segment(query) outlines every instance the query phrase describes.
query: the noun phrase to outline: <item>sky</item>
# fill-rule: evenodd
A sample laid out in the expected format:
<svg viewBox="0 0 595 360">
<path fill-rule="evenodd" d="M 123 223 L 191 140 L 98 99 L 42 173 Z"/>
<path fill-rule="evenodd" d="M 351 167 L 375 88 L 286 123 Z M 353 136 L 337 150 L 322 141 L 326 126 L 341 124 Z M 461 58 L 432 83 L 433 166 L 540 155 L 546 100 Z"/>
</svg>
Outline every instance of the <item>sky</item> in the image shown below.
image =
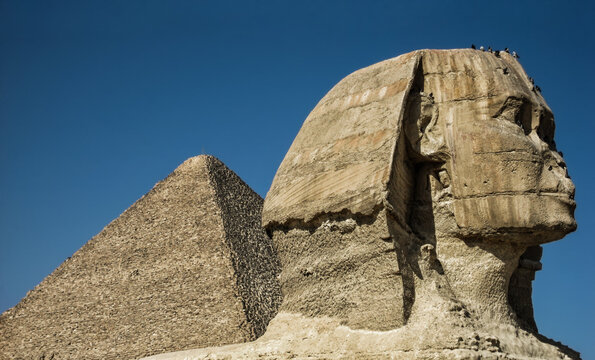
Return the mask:
<svg viewBox="0 0 595 360">
<path fill-rule="evenodd" d="M 310 1 L 109 1 L 56 1 L 0 0 L 0 312 L 12 307 L 68 257 L 186 159 L 203 153 L 217 156 L 264 198 L 276 171 L 305 117 L 333 85 L 355 70 L 416 49 L 466 48 L 473 44 L 516 50 L 527 73 L 535 79 L 556 117 L 556 143 L 562 151 L 576 188 L 578 230 L 560 241 L 544 246 L 543 267 L 534 280 L 535 315 L 540 332 L 580 351 L 585 359 L 595 358 L 595 271 L 593 265 L 595 222 L 595 172 L 590 163 L 595 121 L 590 107 L 594 97 L 594 75 L 595 2 L 583 1 Z"/>
</svg>

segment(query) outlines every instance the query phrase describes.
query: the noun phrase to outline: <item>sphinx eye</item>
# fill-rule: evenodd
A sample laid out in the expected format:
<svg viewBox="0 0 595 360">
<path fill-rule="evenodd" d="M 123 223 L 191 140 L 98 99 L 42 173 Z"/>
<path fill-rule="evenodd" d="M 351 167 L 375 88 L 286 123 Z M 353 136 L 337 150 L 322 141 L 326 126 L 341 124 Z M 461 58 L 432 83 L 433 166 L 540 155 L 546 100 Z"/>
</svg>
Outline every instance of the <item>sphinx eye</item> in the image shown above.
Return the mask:
<svg viewBox="0 0 595 360">
<path fill-rule="evenodd" d="M 553 116 L 550 112 L 546 111 L 542 111 L 539 116 L 539 125 L 537 129 L 537 133 L 540 139 L 547 143 L 552 150 L 556 150 L 556 145 L 554 139 L 555 126 Z"/>
<path fill-rule="evenodd" d="M 501 119 L 515 123 L 522 129 L 525 135 L 528 135 L 531 131 L 531 108 L 529 103 L 524 99 L 516 97 L 509 97 L 504 103 L 497 113 L 492 117 Z"/>
<path fill-rule="evenodd" d="M 529 103 L 523 101 L 517 106 L 517 111 L 515 115 L 515 122 L 522 128 L 525 135 L 529 135 L 532 129 L 531 126 L 531 108 Z"/>
<path fill-rule="evenodd" d="M 526 127 L 524 126 L 523 125 L 522 117 L 518 115 L 521 113 L 518 108 L 516 115 L 515 113 L 514 122 L 522 129 L 526 136 L 529 133 L 526 131 Z"/>
</svg>

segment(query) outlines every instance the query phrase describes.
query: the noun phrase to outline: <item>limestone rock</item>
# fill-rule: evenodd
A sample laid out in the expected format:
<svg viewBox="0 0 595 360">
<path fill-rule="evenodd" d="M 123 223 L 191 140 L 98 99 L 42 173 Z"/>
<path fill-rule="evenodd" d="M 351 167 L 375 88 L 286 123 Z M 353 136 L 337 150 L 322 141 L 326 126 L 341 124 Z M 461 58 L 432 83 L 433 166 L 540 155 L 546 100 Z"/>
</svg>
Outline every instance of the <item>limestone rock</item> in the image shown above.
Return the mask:
<svg viewBox="0 0 595 360">
<path fill-rule="evenodd" d="M 462 326 L 444 322 L 407 324 L 403 327 L 388 331 L 357 330 L 341 324 L 334 319 L 326 317 L 309 318 L 281 311 L 271 322 L 264 336 L 253 342 L 169 353 L 148 357 L 142 360 L 220 360 L 243 359 L 315 359 L 336 360 L 340 359 L 409 360 L 492 360 L 567 359 L 578 358 L 578 354 L 560 344 L 541 343 L 535 335 L 508 326 L 494 327 L 488 333 L 469 326 Z"/>
<path fill-rule="evenodd" d="M 199 156 L 186 161 L 49 275 L 18 304 L 0 316 L 0 359 L 131 359 L 168 351 L 249 341 L 261 335 L 276 312 L 281 296 L 276 277 L 279 271 L 279 264 L 270 241 L 260 226 L 263 199 L 251 190 L 242 180 L 218 160 L 210 156 Z"/>
<path fill-rule="evenodd" d="M 280 281 L 284 297 L 279 313 L 270 323 L 265 334 L 255 342 L 154 356 L 149 359 L 243 359 L 247 358 L 352 359 L 577 359 L 580 354 L 538 334 L 531 307 L 531 282 L 540 266 L 541 244 L 559 239 L 576 228 L 574 217 L 574 188 L 560 154 L 555 150 L 553 114 L 516 59 L 508 54 L 467 50 L 419 50 L 359 70 L 342 80 L 323 98 L 307 118 L 277 172 L 263 207 L 263 225 L 275 244 L 282 267 Z"/>
</svg>

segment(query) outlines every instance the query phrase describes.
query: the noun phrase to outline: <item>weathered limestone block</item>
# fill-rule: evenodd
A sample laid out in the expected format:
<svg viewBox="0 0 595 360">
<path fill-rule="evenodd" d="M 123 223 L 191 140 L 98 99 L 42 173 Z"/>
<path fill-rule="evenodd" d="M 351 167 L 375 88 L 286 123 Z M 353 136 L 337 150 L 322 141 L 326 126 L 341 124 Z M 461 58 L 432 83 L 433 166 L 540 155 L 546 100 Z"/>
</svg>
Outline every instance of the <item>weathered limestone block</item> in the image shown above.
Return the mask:
<svg viewBox="0 0 595 360">
<path fill-rule="evenodd" d="M 516 59 L 504 52 L 498 54 L 468 49 L 464 50 L 420 50 L 356 71 L 337 84 L 309 115 L 280 166 L 264 203 L 263 224 L 276 246 L 282 266 L 280 281 L 284 299 L 279 312 L 269 325 L 265 334 L 255 342 L 154 356 L 149 359 L 243 359 L 247 358 L 402 359 L 577 359 L 580 354 L 538 334 L 531 307 L 531 281 L 541 266 L 539 245 L 559 239 L 576 228 L 574 217 L 574 187 L 554 143 L 553 114 Z"/>
<path fill-rule="evenodd" d="M 277 242 L 277 248 L 280 258 L 285 259 L 283 271 L 280 276 L 280 281 L 283 285 L 284 299 L 281 311 L 304 314 L 312 317 L 325 316 L 341 319 L 341 323 L 358 328 L 374 327 L 383 331 L 401 326 L 404 322 L 402 314 L 397 310 L 401 308 L 402 288 L 398 281 L 398 271 L 394 246 L 388 235 L 386 214 L 381 214 L 375 218 L 368 217 L 333 220 L 326 220 L 312 232 L 307 229 L 277 230 L 273 232 L 273 237 Z"/>
<path fill-rule="evenodd" d="M 263 333 L 269 321 L 275 314 L 281 298 L 277 279 L 279 264 L 270 241 L 260 226 L 263 199 L 254 192 L 236 175 L 218 160 L 210 156 L 199 156 L 186 161 L 49 275 L 18 304 L 0 316 L 0 359 L 133 359 L 167 351 L 251 341 Z"/>
</svg>

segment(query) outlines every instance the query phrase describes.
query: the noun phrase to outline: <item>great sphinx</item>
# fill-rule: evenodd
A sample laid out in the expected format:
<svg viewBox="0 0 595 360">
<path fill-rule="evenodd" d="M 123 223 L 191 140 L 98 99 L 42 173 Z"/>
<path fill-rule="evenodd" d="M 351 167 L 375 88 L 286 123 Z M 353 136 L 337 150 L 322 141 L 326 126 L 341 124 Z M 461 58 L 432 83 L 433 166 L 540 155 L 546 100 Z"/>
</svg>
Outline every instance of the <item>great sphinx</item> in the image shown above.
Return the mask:
<svg viewBox="0 0 595 360">
<path fill-rule="evenodd" d="M 275 246 L 282 268 L 279 278 L 284 300 L 264 335 L 255 342 L 160 355 L 151 359 L 214 358 L 478 358 L 578 358 L 579 354 L 538 334 L 533 315 L 530 284 L 540 267 L 541 244 L 557 240 L 576 229 L 574 188 L 554 141 L 554 122 L 551 110 L 515 57 L 502 51 L 498 54 L 471 49 L 463 50 L 419 50 L 358 70 L 333 87 L 306 119 L 277 172 L 264 203 L 262 224 Z"/>
</svg>

